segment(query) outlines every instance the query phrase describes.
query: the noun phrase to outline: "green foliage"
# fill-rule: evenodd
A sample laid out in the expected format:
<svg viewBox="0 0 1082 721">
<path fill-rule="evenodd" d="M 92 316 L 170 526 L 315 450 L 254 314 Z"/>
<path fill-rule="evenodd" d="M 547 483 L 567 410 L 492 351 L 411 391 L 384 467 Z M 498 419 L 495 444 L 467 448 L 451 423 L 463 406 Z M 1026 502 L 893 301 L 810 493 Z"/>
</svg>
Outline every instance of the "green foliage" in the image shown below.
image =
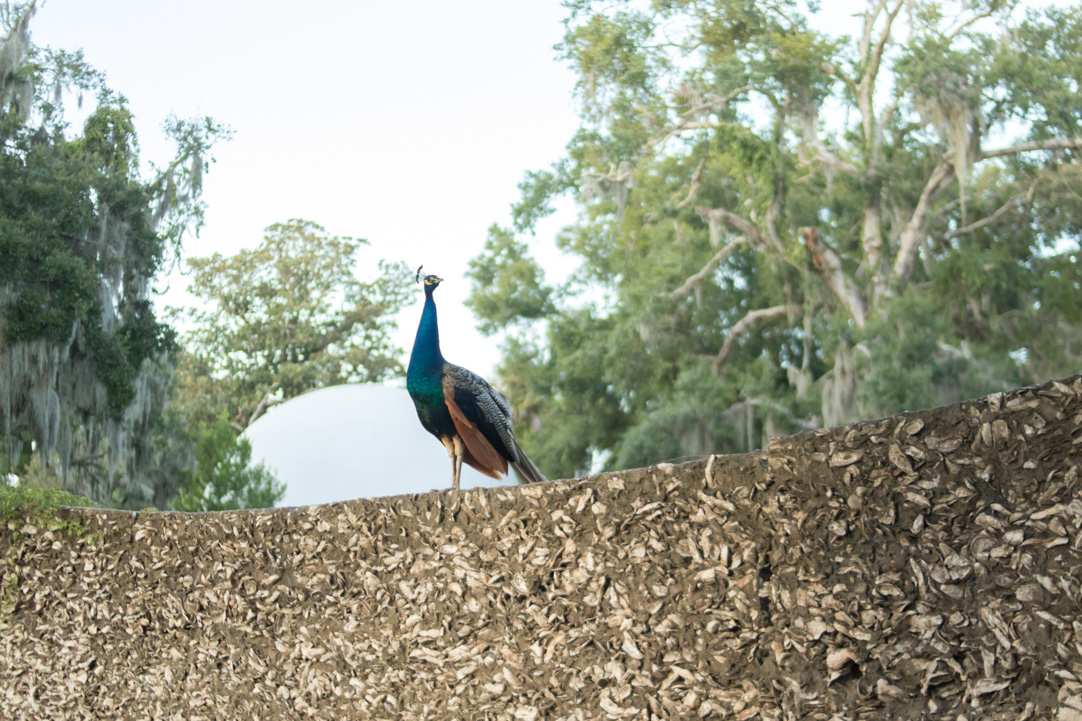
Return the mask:
<svg viewBox="0 0 1082 721">
<path fill-rule="evenodd" d="M 356 253 L 367 241 L 329 236 L 321 226 L 302 219 L 270 226 L 261 245 L 228 258 L 217 254 L 211 257 L 190 259 L 193 295 L 209 304 L 209 309 L 190 311 L 195 328 L 185 339 L 188 355 L 187 375 L 180 377 L 186 395 L 195 384 L 197 393 L 213 392 L 226 405 L 214 405 L 212 413 L 227 409 L 231 420 L 242 429 L 258 418 L 268 407 L 314 389 L 349 382 L 377 382 L 402 373 L 398 358 L 401 352 L 389 341 L 396 314 L 407 302 L 408 286 L 401 281 L 410 274 L 402 263 L 378 262 L 378 277 L 366 282 L 355 277 Z"/>
<path fill-rule="evenodd" d="M 56 488 L 38 488 L 19 484 L 15 485 L 7 485 L 0 483 L 0 525 L 14 524 L 16 532 L 25 523 L 44 529 L 59 530 L 64 533 L 79 536 L 86 534 L 86 529 L 84 525 L 59 517 L 58 512 L 62 506 L 79 507 L 97 507 L 96 503 L 82 496 Z"/>
<path fill-rule="evenodd" d="M 976 397 L 991 388 L 1013 387 L 1026 383 L 1026 377 L 1005 351 L 981 341 L 974 333 L 960 339 L 956 323 L 966 320 L 941 311 L 942 298 L 910 291 L 891 305 L 891 318 L 876 318 L 862 334 L 864 339 L 853 354 L 854 370 L 862 379 L 853 402 L 865 411 L 862 415 L 881 415 L 886 408 L 893 412 L 933 407 L 955 401 L 960 397 Z"/>
<path fill-rule="evenodd" d="M 29 464 L 28 474 L 12 484 L 0 477 L 0 552 L 0 615 L 13 612 L 19 575 L 8 568 L 12 559 L 19 553 L 28 525 L 40 531 L 58 532 L 66 536 L 92 543 L 101 536 L 100 532 L 91 534 L 85 524 L 65 517 L 61 511 L 62 507 L 97 507 L 96 503 L 87 498 L 58 488 L 55 484 L 59 479 L 54 470 L 44 466 L 38 457 Z M 48 485 L 37 485 L 43 481 Z"/>
<path fill-rule="evenodd" d="M 579 75 L 581 126 L 551 170 L 527 174 L 513 212 L 514 231 L 528 232 L 561 194 L 572 193 L 581 207 L 577 221 L 557 235 L 557 246 L 580 261 L 579 270 L 563 285 L 545 285 L 543 270 L 512 232 L 493 227 L 483 253 L 471 262 L 473 308 L 484 331 L 507 334 L 499 382 L 517 401 L 523 447 L 553 476 L 759 447 L 771 436 L 951 401 L 1078 371 L 1082 364 L 1082 292 L 1078 258 L 1082 233 L 1082 97 L 1082 8 L 1015 11 L 1014 3 L 914 2 L 893 16 L 886 5 L 869 3 L 864 14 L 869 42 L 814 30 L 810 7 L 794 3 L 658 2 L 647 15 L 637 3 L 568 2 L 567 34 L 559 50 Z"/>
<path fill-rule="evenodd" d="M 174 507 L 182 510 L 269 507 L 281 499 L 285 488 L 268 469 L 251 463 L 251 444 L 238 434 L 270 408 L 310 390 L 347 382 L 374 382 L 402 373 L 397 359 L 401 352 L 389 341 L 396 314 L 407 301 L 408 285 L 401 281 L 410 275 L 404 265 L 379 262 L 377 278 L 365 282 L 356 277 L 357 254 L 366 241 L 328 235 L 322 227 L 309 221 L 293 220 L 268 227 L 261 246 L 229 257 L 190 258 L 192 293 L 207 304 L 202 309 L 188 310 L 194 330 L 187 334 L 177 363 L 162 445 L 172 449 L 162 457 L 180 480 Z M 186 448 L 194 449 L 190 457 L 183 454 Z"/>
<path fill-rule="evenodd" d="M 174 121 L 166 132 L 178 142 L 175 161 L 147 179 L 142 174 L 133 119 L 124 97 L 105 86 L 103 75 L 86 64 L 81 54 L 35 47 L 28 38 L 34 4 L 4 5 L 0 9 L 0 392 L 4 434 L 0 454 L 0 469 L 22 469 L 31 445 L 41 458 L 58 454 L 66 484 L 101 501 L 119 494 L 138 503 L 167 494 L 149 473 L 150 445 L 170 369 L 164 359 L 174 348 L 174 331 L 157 317 L 150 301 L 154 279 L 179 247 L 183 233 L 198 229 L 202 210 L 198 197 L 210 147 L 228 132 L 212 120 Z M 64 104 L 74 96 L 95 98 L 80 130 L 74 131 L 65 119 Z"/>
<path fill-rule="evenodd" d="M 1002 96 L 998 111 L 1033 124 L 1034 135 L 1041 137 L 1078 136 L 1082 130 L 1082 117 L 1078 110 L 1078 93 L 1082 83 L 1082 9 L 1076 6 L 1029 10 L 1016 35 L 1017 45 L 1000 43 L 994 50 L 991 60 L 990 76 L 996 82 L 995 91 Z"/>
<path fill-rule="evenodd" d="M 483 332 L 491 333 L 501 326 L 519 319 L 539 319 L 551 312 L 551 288 L 544 285 L 544 275 L 529 257 L 526 245 L 516 240 L 509 231 L 493 225 L 490 229 L 484 252 L 484 260 L 476 259 L 469 264 L 469 274 L 477 289 L 471 296 L 470 305 L 482 319 L 481 328 Z"/>
<path fill-rule="evenodd" d="M 285 492 L 285 486 L 261 463 L 254 466 L 251 461 L 251 443 L 246 439 L 237 435 L 227 418 L 223 415 L 213 424 L 199 428 L 195 445 L 195 469 L 186 483 L 181 487 L 173 504 L 174 509 L 185 511 L 215 511 L 248 508 L 270 508 L 281 500 Z"/>
<path fill-rule="evenodd" d="M 518 186 L 521 193 L 521 200 L 512 207 L 513 226 L 516 231 L 521 232 L 532 230 L 538 221 L 554 212 L 551 202 L 552 198 L 572 187 L 572 183 L 561 166 L 557 165 L 553 171 L 527 171 L 523 180 Z"/>
</svg>

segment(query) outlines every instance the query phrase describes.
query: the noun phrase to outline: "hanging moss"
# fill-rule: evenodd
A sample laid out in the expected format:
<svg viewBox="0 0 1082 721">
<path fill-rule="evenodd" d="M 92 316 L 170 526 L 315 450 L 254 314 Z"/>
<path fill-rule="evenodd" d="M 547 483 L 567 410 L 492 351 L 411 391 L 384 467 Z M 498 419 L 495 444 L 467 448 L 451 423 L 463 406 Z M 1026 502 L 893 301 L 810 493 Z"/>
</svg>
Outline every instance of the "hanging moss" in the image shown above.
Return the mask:
<svg viewBox="0 0 1082 721">
<path fill-rule="evenodd" d="M 203 213 L 198 197 L 209 144 L 227 131 L 212 121 L 171 121 L 166 132 L 178 142 L 178 156 L 159 176 L 147 182 L 141 176 L 133 118 L 123 97 L 104 86 L 103 77 L 84 63 L 81 55 L 32 47 L 29 40 L 26 15 L 0 30 L 0 78 L 19 77 L 29 83 L 29 95 L 0 86 L 0 266 L 5 270 L 0 285 L 0 471 L 20 466 L 30 445 L 42 459 L 57 454 L 65 485 L 103 500 L 119 489 L 139 503 L 162 495 L 142 471 L 150 458 L 155 421 L 164 405 L 170 364 L 161 357 L 173 348 L 174 331 L 156 317 L 150 300 L 154 279 L 186 230 L 198 228 Z M 63 93 L 93 93 L 98 100 L 79 133 L 73 134 L 63 119 Z M 28 96 L 31 112 L 13 112 L 10 104 Z"/>
</svg>

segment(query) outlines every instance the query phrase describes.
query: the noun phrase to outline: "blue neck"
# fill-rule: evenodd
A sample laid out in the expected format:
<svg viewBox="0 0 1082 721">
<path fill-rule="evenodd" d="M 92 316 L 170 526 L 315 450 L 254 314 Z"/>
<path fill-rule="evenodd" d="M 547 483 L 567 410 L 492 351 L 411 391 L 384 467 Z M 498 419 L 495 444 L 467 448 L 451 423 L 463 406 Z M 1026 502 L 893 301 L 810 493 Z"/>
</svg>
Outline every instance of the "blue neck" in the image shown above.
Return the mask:
<svg viewBox="0 0 1082 721">
<path fill-rule="evenodd" d="M 431 292 L 427 292 L 425 303 L 410 359 L 409 370 L 422 372 L 441 367 L 445 362 L 440 350 L 436 307 Z"/>
</svg>

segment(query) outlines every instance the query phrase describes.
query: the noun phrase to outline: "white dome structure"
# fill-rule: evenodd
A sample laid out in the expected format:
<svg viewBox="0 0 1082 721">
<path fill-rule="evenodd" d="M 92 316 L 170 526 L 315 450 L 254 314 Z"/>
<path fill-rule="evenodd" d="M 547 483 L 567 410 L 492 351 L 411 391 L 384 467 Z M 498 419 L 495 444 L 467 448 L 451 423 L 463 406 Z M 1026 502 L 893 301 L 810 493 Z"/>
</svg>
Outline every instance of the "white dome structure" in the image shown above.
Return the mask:
<svg viewBox="0 0 1082 721">
<path fill-rule="evenodd" d="M 411 494 L 451 488 L 451 462 L 441 444 L 422 428 L 406 389 L 378 384 L 349 384 L 318 390 L 299 397 L 273 409 L 257 421 L 245 433 L 253 447 L 253 462 L 264 462 L 286 485 L 286 493 L 279 506 L 301 506 L 361 498 Z M 517 484 L 514 474 L 498 482 L 464 466 L 461 478 L 461 489 Z"/>
</svg>

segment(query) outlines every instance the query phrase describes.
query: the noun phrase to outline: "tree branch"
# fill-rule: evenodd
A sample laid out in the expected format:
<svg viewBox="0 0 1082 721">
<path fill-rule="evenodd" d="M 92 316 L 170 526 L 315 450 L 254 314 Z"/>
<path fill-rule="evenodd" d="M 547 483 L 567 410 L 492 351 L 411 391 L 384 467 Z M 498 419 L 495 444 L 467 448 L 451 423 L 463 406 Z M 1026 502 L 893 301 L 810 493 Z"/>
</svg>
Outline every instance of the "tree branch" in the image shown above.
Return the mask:
<svg viewBox="0 0 1082 721">
<path fill-rule="evenodd" d="M 886 22 L 874 49 L 872 53 L 870 71 L 869 75 L 873 84 L 877 76 L 885 48 L 890 39 L 893 23 L 896 18 L 908 0 L 899 0 L 893 10 L 889 12 Z M 885 1 L 880 7 L 885 7 Z"/>
<path fill-rule="evenodd" d="M 932 198 L 937 189 L 953 176 L 953 165 L 948 162 L 941 162 L 935 169 L 926 184 L 910 219 L 900 237 L 898 252 L 891 272 L 893 283 L 903 287 L 912 272 L 916 254 L 923 236 L 924 225 Z"/>
<path fill-rule="evenodd" d="M 742 237 L 734 240 L 725 246 L 714 255 L 701 270 L 691 276 L 678 288 L 668 294 L 671 300 L 677 300 L 689 292 L 720 264 L 723 260 L 733 253 L 739 247 L 747 242 L 747 238 Z"/>
<path fill-rule="evenodd" d="M 859 175 L 862 171 L 855 165 L 842 160 L 832 151 L 827 147 L 820 136 L 818 126 L 818 108 L 816 108 L 815 115 L 810 122 L 805 122 L 804 127 L 805 133 L 811 138 L 805 138 L 805 143 L 815 150 L 818 158 L 826 165 L 854 175 Z M 823 63 L 822 68 L 827 72 L 842 78 L 829 63 Z M 843 82 L 850 84 L 851 80 L 847 78 Z"/>
<path fill-rule="evenodd" d="M 887 0 L 881 0 L 873 12 L 866 14 L 864 33 L 861 43 L 861 56 L 865 63 L 864 70 L 860 81 L 857 102 L 861 112 L 866 146 L 869 150 L 873 150 L 875 133 L 877 129 L 873 106 L 875 84 L 885 48 L 890 39 L 893 23 L 907 0 L 899 0 L 893 9 L 888 11 L 886 21 L 874 48 L 870 48 L 871 36 L 874 23 L 879 14 L 887 9 Z"/>
<path fill-rule="evenodd" d="M 719 352 L 712 362 L 712 372 L 716 376 L 731 353 L 738 338 L 745 333 L 755 324 L 781 316 L 801 312 L 801 307 L 794 305 L 782 305 L 769 308 L 751 310 L 732 327 Z"/>
<path fill-rule="evenodd" d="M 287 399 L 282 398 L 278 399 L 272 398 L 272 394 L 277 391 L 280 386 L 280 382 L 274 382 L 270 387 L 251 415 L 247 420 L 246 427 L 249 427 L 271 407 L 284 403 Z"/>
<path fill-rule="evenodd" d="M 1015 203 L 1023 197 L 1025 198 L 1026 202 L 1032 202 L 1036 187 L 1040 180 L 1040 177 L 1032 183 L 1024 196 L 1020 195 L 1011 198 L 993 213 L 989 216 L 965 226 L 951 231 L 945 234 L 944 238 L 948 240 L 961 235 L 975 231 L 992 223 L 1008 211 L 1015 207 Z"/>
<path fill-rule="evenodd" d="M 834 250 L 821 241 L 818 231 L 813 228 L 808 227 L 800 229 L 812 258 L 814 269 L 823 279 L 828 288 L 839 300 L 849 313 L 858 327 L 864 327 L 867 315 L 867 304 L 859 287 L 846 274 L 842 265 L 841 259 Z"/>
<path fill-rule="evenodd" d="M 761 226 L 755 224 L 728 210 L 721 208 L 708 208 L 704 206 L 696 206 L 695 211 L 708 220 L 711 234 L 711 244 L 715 246 L 719 243 L 720 225 L 724 224 L 744 235 L 751 244 L 758 247 L 772 250 L 784 258 L 783 247 L 776 231 L 776 226 L 780 213 L 780 197 L 776 194 L 766 213 L 766 218 Z"/>
<path fill-rule="evenodd" d="M 714 129 L 732 125 L 730 122 L 700 121 L 685 120 L 676 126 L 665 131 L 648 140 L 644 145 L 645 150 L 653 149 L 655 146 L 662 145 L 670 138 L 687 130 L 708 129 Z"/>
<path fill-rule="evenodd" d="M 911 218 L 900 238 L 898 251 L 892 270 L 893 283 L 900 287 L 906 284 L 914 266 L 916 253 L 924 236 L 924 227 L 931 202 L 937 190 L 953 177 L 952 163 L 942 161 L 936 168 L 927 182 Z M 1082 148 L 1082 136 L 1072 138 L 1058 138 L 1024 142 L 1000 148 L 982 151 L 975 156 L 974 163 L 989 159 L 1016 155 L 1026 152 L 1074 149 Z M 977 227 L 965 226 L 972 229 Z"/>
<path fill-rule="evenodd" d="M 871 38 L 875 20 L 878 16 L 886 7 L 886 0 L 880 0 L 874 9 L 869 9 L 864 15 L 864 24 L 861 39 L 859 43 L 859 52 L 862 63 L 867 63 L 871 45 Z"/>
<path fill-rule="evenodd" d="M 875 135 L 877 142 L 882 137 L 883 131 L 889 124 L 890 118 L 898 108 L 901 99 L 901 95 L 896 94 L 888 105 L 884 109 L 880 115 L 875 130 Z"/>
<path fill-rule="evenodd" d="M 709 222 L 711 229 L 711 239 L 712 245 L 717 245 L 715 226 L 724 224 L 746 236 L 753 245 L 765 246 L 764 238 L 760 229 L 750 222 L 732 212 L 722 208 L 708 208 L 704 206 L 696 206 L 695 210 Z"/>
<path fill-rule="evenodd" d="M 944 237 L 948 240 L 961 235 L 972 232 L 992 223 L 1013 207 L 1016 199 L 1011 199 L 989 216 L 960 228 L 948 232 Z"/>
<path fill-rule="evenodd" d="M 849 162 L 842 160 L 829 149 L 819 136 L 817 128 L 812 131 L 812 135 L 808 144 L 815 152 L 816 157 L 826 165 L 850 174 L 858 176 L 862 174 L 862 170 L 857 166 Z"/>
<path fill-rule="evenodd" d="M 982 151 L 978 154 L 973 162 L 977 162 L 991 158 L 1008 156 L 1033 151 L 1071 149 L 1082 148 L 1082 136 L 1073 138 L 1060 138 L 1026 142 L 997 149 Z"/>
<path fill-rule="evenodd" d="M 692 200 L 701 188 L 702 184 L 702 176 L 705 165 L 705 159 L 702 159 L 694 171 L 691 181 L 691 187 L 686 198 L 677 205 L 678 209 L 683 207 L 692 201 Z"/>
<path fill-rule="evenodd" d="M 994 14 L 990 11 L 979 13 L 964 21 L 962 21 L 953 29 L 948 31 L 946 37 L 947 44 L 951 45 L 957 36 L 969 26 L 989 17 Z"/>
<path fill-rule="evenodd" d="M 836 77 L 844 83 L 854 96 L 857 94 L 857 85 L 852 77 L 836 66 L 828 62 L 823 62 L 820 67 L 825 72 Z"/>
<path fill-rule="evenodd" d="M 782 191 L 779 178 L 779 186 L 767 211 L 763 226 L 763 235 L 770 243 L 775 251 L 780 257 L 784 258 L 784 251 L 783 246 L 777 234 L 777 225 L 781 212 L 781 199 Z"/>
<path fill-rule="evenodd" d="M 752 89 L 752 85 L 746 85 L 732 91 L 724 96 L 711 98 L 704 102 L 694 106 L 686 111 L 681 115 L 682 121 L 675 126 L 650 139 L 645 143 L 644 148 L 649 149 L 665 142 L 670 138 L 686 130 L 703 129 L 709 129 L 723 127 L 732 124 L 727 122 L 697 121 L 691 119 L 699 116 L 705 111 L 718 110 L 736 98 Z"/>
</svg>

